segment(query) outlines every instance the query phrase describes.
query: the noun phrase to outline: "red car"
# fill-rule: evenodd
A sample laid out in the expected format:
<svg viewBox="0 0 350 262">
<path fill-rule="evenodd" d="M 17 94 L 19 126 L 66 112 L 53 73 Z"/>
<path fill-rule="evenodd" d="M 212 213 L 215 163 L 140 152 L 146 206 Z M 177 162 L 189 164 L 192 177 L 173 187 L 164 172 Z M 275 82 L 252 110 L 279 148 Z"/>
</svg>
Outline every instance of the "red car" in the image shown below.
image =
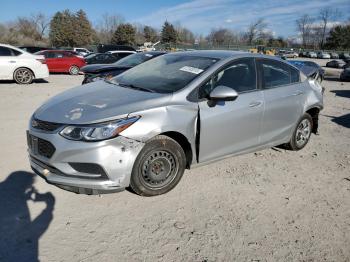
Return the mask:
<svg viewBox="0 0 350 262">
<path fill-rule="evenodd" d="M 76 75 L 79 74 L 80 68 L 86 65 L 86 63 L 84 59 L 76 56 L 72 53 L 68 51 L 60 50 L 45 50 L 43 51 L 37 52 L 36 54 L 44 55 L 50 73 L 54 72 L 58 72 L 69 73 L 72 75 Z"/>
</svg>

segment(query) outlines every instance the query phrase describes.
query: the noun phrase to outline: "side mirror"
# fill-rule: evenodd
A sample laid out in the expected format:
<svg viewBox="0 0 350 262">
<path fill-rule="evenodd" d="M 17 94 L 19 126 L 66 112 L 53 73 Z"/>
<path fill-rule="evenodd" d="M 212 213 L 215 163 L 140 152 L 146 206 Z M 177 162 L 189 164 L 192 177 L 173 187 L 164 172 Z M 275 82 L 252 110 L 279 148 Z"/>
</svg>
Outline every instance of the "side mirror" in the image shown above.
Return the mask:
<svg viewBox="0 0 350 262">
<path fill-rule="evenodd" d="M 225 86 L 222 85 L 218 86 L 214 89 L 213 89 L 209 95 L 209 99 L 215 101 L 234 101 L 238 97 L 238 93 L 233 89 L 226 86 Z"/>
</svg>

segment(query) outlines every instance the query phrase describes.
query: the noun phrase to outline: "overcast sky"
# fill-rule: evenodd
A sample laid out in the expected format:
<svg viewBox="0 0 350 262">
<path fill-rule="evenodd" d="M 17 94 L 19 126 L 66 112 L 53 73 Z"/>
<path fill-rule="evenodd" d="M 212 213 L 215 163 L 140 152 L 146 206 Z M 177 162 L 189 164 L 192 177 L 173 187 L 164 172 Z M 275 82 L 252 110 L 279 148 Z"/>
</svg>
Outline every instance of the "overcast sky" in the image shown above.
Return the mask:
<svg viewBox="0 0 350 262">
<path fill-rule="evenodd" d="M 285 37 L 295 35 L 295 20 L 301 15 L 306 13 L 312 16 L 316 16 L 320 9 L 324 7 L 329 7 L 338 8 L 344 15 L 340 18 L 335 18 L 333 22 L 343 21 L 350 18 L 350 0 L 257 0 L 253 1 L 241 0 L 194 0 L 190 1 L 178 0 L 151 0 L 145 1 L 127 0 L 105 0 L 101 1 L 89 0 L 62 0 L 58 1 L 50 0 L 14 0 L 10 1 L 5 1 L 1 4 L 0 15 L 0 22 L 7 22 L 12 20 L 19 16 L 26 16 L 40 11 L 50 16 L 56 12 L 67 8 L 73 11 L 80 9 L 80 8 L 87 12 L 89 18 L 95 25 L 104 13 L 115 14 L 121 15 L 129 22 L 135 22 L 160 27 L 167 20 L 173 23 L 179 23 L 197 33 L 207 34 L 212 28 L 217 28 L 224 27 L 239 31 L 244 30 L 252 21 L 261 17 L 265 18 L 270 30 L 274 32 L 276 36 L 283 36 Z"/>
</svg>

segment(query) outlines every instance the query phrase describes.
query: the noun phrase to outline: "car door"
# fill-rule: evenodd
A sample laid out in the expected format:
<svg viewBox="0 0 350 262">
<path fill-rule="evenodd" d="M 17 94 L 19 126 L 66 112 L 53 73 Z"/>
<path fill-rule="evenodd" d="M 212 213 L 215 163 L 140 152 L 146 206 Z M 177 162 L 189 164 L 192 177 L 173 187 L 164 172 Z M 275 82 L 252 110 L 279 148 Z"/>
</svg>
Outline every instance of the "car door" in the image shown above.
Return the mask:
<svg viewBox="0 0 350 262">
<path fill-rule="evenodd" d="M 289 139 L 296 124 L 302 113 L 302 101 L 304 98 L 304 88 L 300 80 L 300 75 L 299 71 L 283 62 L 270 59 L 258 59 L 257 61 L 259 74 L 261 81 L 261 85 L 265 103 L 264 117 L 262 122 L 261 135 L 261 143 L 274 145 L 278 142 L 285 141 Z"/>
<path fill-rule="evenodd" d="M 18 51 L 10 49 L 11 48 L 0 46 L 0 78 L 3 79 L 10 79 L 13 77 L 13 73 L 16 67 L 17 61 L 18 60 L 16 56 L 20 54 Z"/>
<path fill-rule="evenodd" d="M 68 72 L 70 67 L 74 62 L 74 57 L 75 57 L 72 53 L 66 52 L 57 52 L 56 58 L 56 62 L 58 67 L 59 72 Z"/>
<path fill-rule="evenodd" d="M 204 162 L 216 159 L 231 154 L 246 151 L 259 145 L 259 137 L 261 121 L 263 114 L 263 104 L 264 104 L 262 92 L 257 87 L 256 68 L 254 58 L 245 58 L 234 61 L 222 70 L 212 76 L 210 80 L 199 89 L 199 96 L 200 100 L 199 105 L 200 129 L 199 142 L 199 162 Z M 220 101 L 213 105 L 212 101 L 206 99 L 211 91 L 221 85 L 229 87 L 237 91 L 239 95 L 235 101 Z"/>
<path fill-rule="evenodd" d="M 45 59 L 50 72 L 57 72 L 58 70 L 58 64 L 56 59 L 57 55 L 56 52 L 52 51 L 47 51 L 45 52 L 44 53 Z"/>
</svg>

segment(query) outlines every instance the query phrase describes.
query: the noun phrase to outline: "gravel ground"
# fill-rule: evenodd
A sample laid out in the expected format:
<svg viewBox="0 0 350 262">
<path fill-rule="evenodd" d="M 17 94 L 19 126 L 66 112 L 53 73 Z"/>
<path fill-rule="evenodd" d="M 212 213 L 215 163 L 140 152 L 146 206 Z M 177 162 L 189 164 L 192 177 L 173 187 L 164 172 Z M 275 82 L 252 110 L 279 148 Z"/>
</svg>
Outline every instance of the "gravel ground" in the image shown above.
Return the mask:
<svg viewBox="0 0 350 262">
<path fill-rule="evenodd" d="M 179 184 L 173 191 L 161 196 L 150 198 L 140 197 L 127 191 L 121 193 L 98 196 L 75 195 L 47 184 L 40 178 L 32 175 L 27 159 L 25 131 L 29 117 L 40 104 L 53 95 L 80 83 L 82 76 L 52 75 L 46 83 L 36 83 L 29 86 L 20 86 L 8 82 L 0 83 L 0 131 L 2 135 L 0 139 L 0 204 L 0 261 L 8 261 L 10 256 L 14 261 L 120 261 L 350 261 L 350 83 L 342 83 L 332 79 L 322 82 L 325 87 L 325 107 L 320 118 L 320 136 L 313 135 L 309 144 L 302 151 L 294 152 L 278 149 L 271 149 L 228 159 L 203 167 L 187 171 Z M 35 197 L 29 191 L 38 191 Z"/>
</svg>

